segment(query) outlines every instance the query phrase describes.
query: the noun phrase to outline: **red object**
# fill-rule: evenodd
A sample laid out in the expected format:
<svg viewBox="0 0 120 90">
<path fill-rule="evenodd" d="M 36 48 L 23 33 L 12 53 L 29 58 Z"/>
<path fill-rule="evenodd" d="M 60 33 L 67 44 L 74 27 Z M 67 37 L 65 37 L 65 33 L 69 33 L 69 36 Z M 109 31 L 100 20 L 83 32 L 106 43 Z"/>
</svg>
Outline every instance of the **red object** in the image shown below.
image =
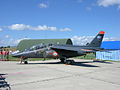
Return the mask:
<svg viewBox="0 0 120 90">
<path fill-rule="evenodd" d="M 99 34 L 105 34 L 105 32 L 104 31 L 100 31 Z"/>
<path fill-rule="evenodd" d="M 1 52 L 0 50 L 0 55 L 9 55 L 9 52 L 7 51 L 3 51 Z"/>
</svg>

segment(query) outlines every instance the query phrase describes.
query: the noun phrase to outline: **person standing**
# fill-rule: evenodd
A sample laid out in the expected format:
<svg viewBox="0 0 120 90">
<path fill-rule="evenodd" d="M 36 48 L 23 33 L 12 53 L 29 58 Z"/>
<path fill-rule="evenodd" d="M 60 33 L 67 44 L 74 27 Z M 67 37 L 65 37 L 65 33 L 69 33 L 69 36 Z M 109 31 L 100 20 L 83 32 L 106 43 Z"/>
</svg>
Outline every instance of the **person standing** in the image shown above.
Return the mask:
<svg viewBox="0 0 120 90">
<path fill-rule="evenodd" d="M 1 56 L 1 60 L 3 60 L 3 48 L 2 46 L 0 50 Z"/>
<path fill-rule="evenodd" d="M 9 59 L 9 49 L 7 49 L 6 52 L 6 58 L 8 62 Z"/>
<path fill-rule="evenodd" d="M 2 60 L 2 48 L 0 46 L 0 60 Z"/>
</svg>

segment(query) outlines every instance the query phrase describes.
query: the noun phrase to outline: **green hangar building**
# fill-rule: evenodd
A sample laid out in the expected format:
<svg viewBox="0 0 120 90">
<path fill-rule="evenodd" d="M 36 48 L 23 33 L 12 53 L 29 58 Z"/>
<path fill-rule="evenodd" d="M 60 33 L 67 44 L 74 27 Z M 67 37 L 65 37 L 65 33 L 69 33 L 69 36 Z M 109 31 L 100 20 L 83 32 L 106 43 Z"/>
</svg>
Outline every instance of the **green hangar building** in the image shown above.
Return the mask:
<svg viewBox="0 0 120 90">
<path fill-rule="evenodd" d="M 63 44 L 72 45 L 73 44 L 71 39 L 27 39 L 20 41 L 20 42 L 17 47 L 17 50 L 21 51 L 25 51 L 24 50 L 29 48 L 35 45 L 44 44 L 46 45 L 51 44 Z"/>
</svg>

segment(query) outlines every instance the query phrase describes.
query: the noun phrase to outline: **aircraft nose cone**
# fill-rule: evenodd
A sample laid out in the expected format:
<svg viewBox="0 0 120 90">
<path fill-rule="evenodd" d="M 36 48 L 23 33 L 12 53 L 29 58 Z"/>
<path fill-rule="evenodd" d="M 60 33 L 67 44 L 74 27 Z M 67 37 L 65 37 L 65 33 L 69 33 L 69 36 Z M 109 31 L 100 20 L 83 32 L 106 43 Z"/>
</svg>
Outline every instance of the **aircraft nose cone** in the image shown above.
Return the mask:
<svg viewBox="0 0 120 90">
<path fill-rule="evenodd" d="M 13 57 L 18 57 L 18 58 L 22 57 L 26 57 L 29 56 L 30 53 L 28 52 L 20 52 L 12 54 Z"/>
<path fill-rule="evenodd" d="M 12 56 L 14 57 L 18 57 L 18 58 L 22 56 L 23 56 L 23 54 L 18 52 L 19 53 L 13 53 Z"/>
<path fill-rule="evenodd" d="M 22 55 L 18 54 L 12 54 L 13 57 L 20 57 Z"/>
</svg>

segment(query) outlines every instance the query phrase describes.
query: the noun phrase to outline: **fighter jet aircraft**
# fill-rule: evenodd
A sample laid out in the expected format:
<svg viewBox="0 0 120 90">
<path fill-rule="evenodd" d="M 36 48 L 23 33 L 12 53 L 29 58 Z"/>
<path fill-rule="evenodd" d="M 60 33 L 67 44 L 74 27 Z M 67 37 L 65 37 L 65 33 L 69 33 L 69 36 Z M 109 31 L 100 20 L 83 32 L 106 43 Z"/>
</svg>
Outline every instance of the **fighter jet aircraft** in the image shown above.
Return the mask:
<svg viewBox="0 0 120 90">
<path fill-rule="evenodd" d="M 71 60 L 68 60 L 68 58 L 79 56 L 82 56 L 87 54 L 88 53 L 92 53 L 103 49 L 101 47 L 100 49 L 101 43 L 102 41 L 105 33 L 104 31 L 100 31 L 96 36 L 91 42 L 86 44 L 87 45 L 82 46 L 70 45 L 55 45 L 51 44 L 47 45 L 38 45 L 34 46 L 29 49 L 22 52 L 20 52 L 13 54 L 13 57 L 16 57 L 21 58 L 21 63 L 23 60 L 25 64 L 29 63 L 24 59 L 31 58 L 54 58 L 54 59 L 58 58 L 60 59 L 62 63 L 69 64 L 71 64 L 75 61 Z"/>
</svg>

